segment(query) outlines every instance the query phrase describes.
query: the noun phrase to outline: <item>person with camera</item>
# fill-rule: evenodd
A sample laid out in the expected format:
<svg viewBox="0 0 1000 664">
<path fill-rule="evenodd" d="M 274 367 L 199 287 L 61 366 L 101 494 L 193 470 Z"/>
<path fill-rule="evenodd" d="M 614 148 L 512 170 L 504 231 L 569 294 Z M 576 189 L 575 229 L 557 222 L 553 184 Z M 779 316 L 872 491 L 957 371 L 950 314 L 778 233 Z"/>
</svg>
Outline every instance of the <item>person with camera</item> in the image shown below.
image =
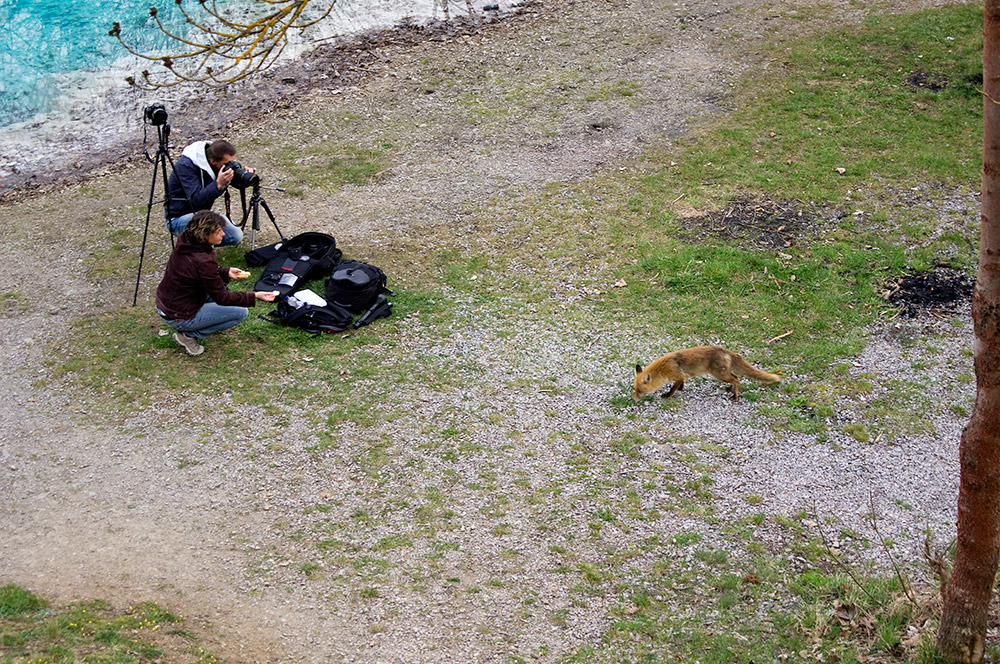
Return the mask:
<svg viewBox="0 0 1000 664">
<path fill-rule="evenodd" d="M 242 280 L 250 276 L 249 272 L 233 267 L 222 267 L 216 261 L 215 246 L 222 242 L 227 222 L 223 216 L 209 210 L 201 210 L 194 213 L 184 232 L 182 232 L 168 261 L 163 278 L 156 291 L 156 310 L 167 325 L 175 331 L 172 338 L 190 355 L 198 355 L 205 351 L 198 341 L 218 332 L 233 327 L 245 319 L 257 300 L 273 302 L 278 291 L 254 292 L 230 292 L 226 285 L 231 279 Z"/>
<path fill-rule="evenodd" d="M 168 228 L 173 235 L 180 235 L 189 224 L 195 212 L 210 209 L 216 199 L 226 193 L 228 187 L 235 177 L 241 177 L 240 182 L 256 178 L 254 169 L 243 169 L 235 160 L 236 148 L 226 140 L 197 141 L 184 148 L 181 158 L 175 163 L 167 184 L 167 206 Z M 226 217 L 225 233 L 221 245 L 238 245 L 243 239 L 243 231 Z"/>
</svg>

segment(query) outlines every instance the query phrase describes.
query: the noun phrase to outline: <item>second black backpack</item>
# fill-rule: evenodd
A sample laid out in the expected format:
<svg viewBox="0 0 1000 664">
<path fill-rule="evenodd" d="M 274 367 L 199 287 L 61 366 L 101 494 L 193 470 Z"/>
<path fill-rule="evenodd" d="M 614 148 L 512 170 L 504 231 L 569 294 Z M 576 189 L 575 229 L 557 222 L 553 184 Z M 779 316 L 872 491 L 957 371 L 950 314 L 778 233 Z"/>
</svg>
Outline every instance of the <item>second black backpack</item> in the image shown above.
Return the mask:
<svg viewBox="0 0 1000 664">
<path fill-rule="evenodd" d="M 330 273 L 333 268 L 340 260 L 342 253 L 336 246 L 334 238 L 327 234 L 315 232 L 305 232 L 274 246 L 274 255 L 270 257 L 264 270 L 254 287 L 254 291 L 278 291 L 279 296 L 288 295 L 303 287 L 308 280 L 318 278 Z M 249 253 L 247 259 L 250 265 Z"/>
<path fill-rule="evenodd" d="M 282 298 L 275 309 L 265 316 L 259 316 L 268 321 L 299 328 L 311 333 L 334 333 L 341 332 L 351 327 L 353 317 L 348 311 L 336 305 L 319 306 L 310 304 L 301 304 L 297 307 L 286 298 Z"/>
<path fill-rule="evenodd" d="M 360 313 L 372 307 L 381 293 L 392 293 L 386 288 L 387 278 L 380 268 L 369 264 L 351 260 L 344 260 L 337 264 L 326 283 L 325 294 L 326 300 L 330 303 L 336 304 L 354 313 Z"/>
</svg>

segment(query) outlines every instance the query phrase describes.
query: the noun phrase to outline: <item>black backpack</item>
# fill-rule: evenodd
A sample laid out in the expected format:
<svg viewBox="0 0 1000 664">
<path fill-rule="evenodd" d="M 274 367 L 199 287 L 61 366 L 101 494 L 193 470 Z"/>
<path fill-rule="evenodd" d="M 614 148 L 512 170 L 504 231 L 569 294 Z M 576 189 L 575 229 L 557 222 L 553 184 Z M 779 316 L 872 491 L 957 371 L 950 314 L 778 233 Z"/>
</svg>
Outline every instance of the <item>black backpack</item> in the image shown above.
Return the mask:
<svg viewBox="0 0 1000 664">
<path fill-rule="evenodd" d="M 277 301 L 277 307 L 265 316 L 259 316 L 265 320 L 299 328 L 311 333 L 336 333 L 341 332 L 351 327 L 353 316 L 343 308 L 329 303 L 325 306 L 320 306 L 308 304 L 301 304 L 297 307 L 284 298 Z"/>
<path fill-rule="evenodd" d="M 327 281 L 325 289 L 325 297 L 328 303 L 338 305 L 354 313 L 366 311 L 375 305 L 379 295 L 383 293 L 393 294 L 386 288 L 387 278 L 380 268 L 366 263 L 350 260 L 343 260 L 334 267 Z"/>
<path fill-rule="evenodd" d="M 307 281 L 327 275 L 340 260 L 342 253 L 336 246 L 335 238 L 327 234 L 315 232 L 307 232 L 295 236 L 291 239 L 249 252 L 245 256 L 248 265 L 255 266 L 266 263 L 266 267 L 254 287 L 254 291 L 277 291 L 280 296 L 288 295 L 303 287 Z"/>
</svg>

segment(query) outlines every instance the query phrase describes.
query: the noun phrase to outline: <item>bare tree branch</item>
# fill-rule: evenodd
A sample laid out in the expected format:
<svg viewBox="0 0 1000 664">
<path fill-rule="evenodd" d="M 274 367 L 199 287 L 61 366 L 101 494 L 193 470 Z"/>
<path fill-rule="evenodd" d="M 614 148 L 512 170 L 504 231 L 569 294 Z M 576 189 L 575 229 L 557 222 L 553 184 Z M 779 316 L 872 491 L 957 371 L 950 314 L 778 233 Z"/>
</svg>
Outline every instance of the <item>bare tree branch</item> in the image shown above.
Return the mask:
<svg viewBox="0 0 1000 664">
<path fill-rule="evenodd" d="M 169 87 L 185 82 L 194 82 L 217 87 L 237 81 L 274 63 L 287 44 L 289 30 L 302 30 L 327 18 L 335 7 L 336 0 L 256 0 L 256 5 L 266 8 L 266 12 L 258 18 L 238 20 L 226 15 L 213 0 L 196 0 L 206 19 L 200 20 L 183 5 L 183 0 L 174 0 L 188 30 L 186 36 L 164 24 L 157 7 L 152 7 L 149 11 L 159 30 L 178 46 L 178 52 L 152 55 L 141 51 L 125 40 L 119 23 L 114 23 L 108 35 L 116 38 L 126 51 L 144 60 L 161 64 L 165 71 L 156 72 L 142 71 L 141 78 L 127 77 L 127 82 L 136 87 L 147 90 Z M 308 12 L 310 5 L 319 7 L 318 11 Z"/>
<path fill-rule="evenodd" d="M 139 58 L 163 66 L 157 71 L 142 70 L 140 77 L 125 77 L 129 84 L 146 91 L 172 87 L 185 82 L 194 82 L 213 87 L 223 87 L 271 66 L 281 54 L 288 43 L 288 31 L 308 28 L 326 19 L 334 9 L 337 0 L 254 0 L 251 6 L 259 10 L 259 17 L 238 20 L 219 8 L 215 0 L 194 0 L 198 4 L 197 16 L 185 7 L 182 0 L 174 0 L 186 30 L 181 31 L 165 25 L 156 6 L 150 9 L 150 14 L 159 29 L 178 49 L 173 53 L 149 54 L 132 45 L 122 33 L 121 25 L 116 21 L 109 32 L 110 36 L 116 38 L 126 51 Z M 462 3 L 470 16 L 474 11 L 471 0 L 434 0 L 435 15 L 440 9 L 446 21 L 450 18 L 449 5 Z"/>
</svg>

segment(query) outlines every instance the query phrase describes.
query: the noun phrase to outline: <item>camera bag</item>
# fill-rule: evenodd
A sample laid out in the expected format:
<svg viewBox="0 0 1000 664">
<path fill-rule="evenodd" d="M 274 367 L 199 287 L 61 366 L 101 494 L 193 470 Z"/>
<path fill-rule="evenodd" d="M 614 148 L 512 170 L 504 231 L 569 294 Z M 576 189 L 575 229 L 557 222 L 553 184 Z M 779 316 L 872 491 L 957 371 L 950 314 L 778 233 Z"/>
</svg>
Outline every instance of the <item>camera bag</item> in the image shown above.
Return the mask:
<svg viewBox="0 0 1000 664">
<path fill-rule="evenodd" d="M 342 253 L 336 246 L 335 238 L 327 234 L 315 232 L 304 232 L 285 241 L 247 253 L 246 257 L 248 265 L 259 265 L 266 256 L 266 267 L 254 287 L 254 291 L 277 291 L 281 297 L 301 289 L 309 280 L 328 275 L 341 259 Z"/>
<path fill-rule="evenodd" d="M 338 333 L 350 328 L 353 318 L 350 312 L 334 304 L 329 303 L 325 306 L 302 303 L 295 304 L 287 298 L 278 300 L 277 307 L 266 315 L 259 316 L 264 320 L 302 329 L 307 332 L 316 334 L 323 333 Z"/>
<path fill-rule="evenodd" d="M 258 267 L 266 264 L 277 255 L 285 241 L 281 240 L 279 242 L 257 248 L 244 254 L 245 261 L 249 267 Z"/>
<path fill-rule="evenodd" d="M 385 293 L 393 295 L 386 287 L 387 277 L 380 268 L 366 263 L 350 260 L 343 260 L 334 267 L 326 283 L 325 294 L 328 303 L 336 304 L 354 313 L 364 312 L 374 306 L 379 295 Z"/>
</svg>

